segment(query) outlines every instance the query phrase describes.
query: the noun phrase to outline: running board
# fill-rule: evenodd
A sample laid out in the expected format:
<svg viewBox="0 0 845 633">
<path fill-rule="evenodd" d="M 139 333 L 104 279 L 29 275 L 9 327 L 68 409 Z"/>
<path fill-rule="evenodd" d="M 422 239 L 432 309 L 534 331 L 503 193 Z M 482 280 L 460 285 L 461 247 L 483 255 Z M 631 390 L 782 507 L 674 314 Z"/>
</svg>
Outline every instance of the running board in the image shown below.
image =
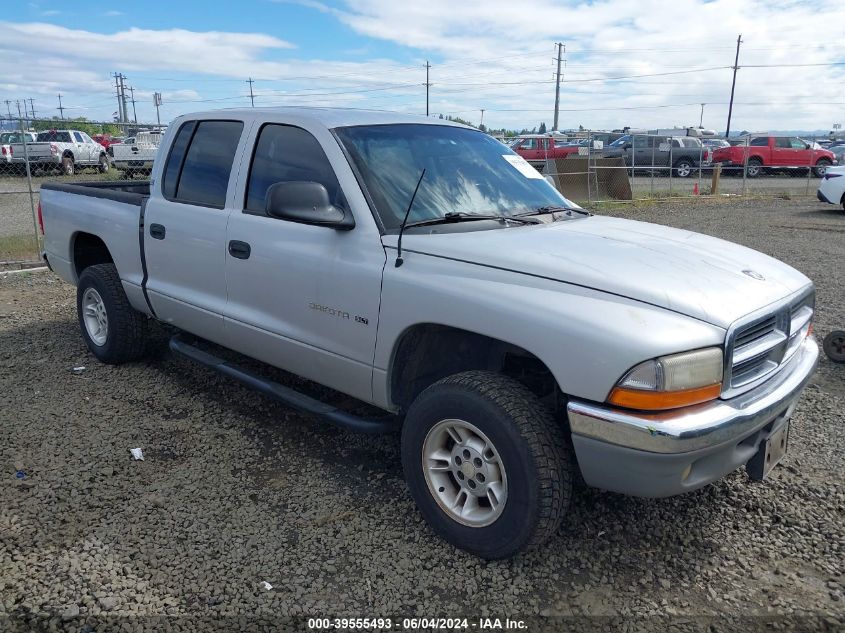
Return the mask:
<svg viewBox="0 0 845 633">
<path fill-rule="evenodd" d="M 358 417 L 285 386 L 261 377 L 249 371 L 199 348 L 176 335 L 170 339 L 169 347 L 172 351 L 200 364 L 208 367 L 252 389 L 301 411 L 316 415 L 336 426 L 353 431 L 371 434 L 385 434 L 399 429 L 396 416 L 388 416 L 384 418 L 372 419 Z"/>
</svg>

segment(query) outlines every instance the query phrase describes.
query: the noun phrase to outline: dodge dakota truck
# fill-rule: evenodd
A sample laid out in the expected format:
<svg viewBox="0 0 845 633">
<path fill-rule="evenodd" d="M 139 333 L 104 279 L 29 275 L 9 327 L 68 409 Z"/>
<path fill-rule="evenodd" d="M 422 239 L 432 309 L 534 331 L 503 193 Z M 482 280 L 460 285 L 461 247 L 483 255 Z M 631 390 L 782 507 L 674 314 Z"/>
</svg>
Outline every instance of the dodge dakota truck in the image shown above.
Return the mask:
<svg viewBox="0 0 845 633">
<path fill-rule="evenodd" d="M 576 475 L 588 485 L 634 496 L 663 497 L 695 490 L 744 466 L 752 479 L 763 479 L 786 452 L 792 413 L 817 364 L 818 348 L 811 331 L 815 286 L 799 271 L 756 251 L 689 231 L 591 214 L 563 197 L 519 155 L 480 131 L 436 119 L 345 109 L 249 108 L 183 115 L 167 129 L 149 181 L 42 184 L 40 213 L 48 266 L 76 289 L 80 332 L 92 355 L 106 363 L 126 363 L 144 356 L 152 319 L 173 326 L 172 351 L 264 394 L 344 428 L 368 432 L 400 432 L 401 463 L 411 496 L 432 529 L 456 546 L 486 558 L 504 558 L 544 542 L 566 518 Z M 258 368 L 265 363 L 309 379 L 384 411 L 364 417 L 272 380 Z"/>
<path fill-rule="evenodd" d="M 79 166 L 96 166 L 100 172 L 108 171 L 110 164 L 104 147 L 92 139 L 87 133 L 76 130 L 47 130 L 38 133 L 35 142 L 26 144 L 26 149 L 22 143 L 12 144 L 11 149 L 14 156 L 19 157 L 27 156 L 31 166 L 44 169 L 57 168 L 65 175 L 73 175 Z"/>
</svg>

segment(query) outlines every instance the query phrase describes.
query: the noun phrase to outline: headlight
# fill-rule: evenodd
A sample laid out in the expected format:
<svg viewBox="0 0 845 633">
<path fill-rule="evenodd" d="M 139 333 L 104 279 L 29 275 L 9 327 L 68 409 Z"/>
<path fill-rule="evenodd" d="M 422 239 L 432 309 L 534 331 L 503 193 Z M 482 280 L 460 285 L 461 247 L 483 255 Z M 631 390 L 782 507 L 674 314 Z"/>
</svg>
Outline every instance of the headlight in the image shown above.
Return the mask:
<svg viewBox="0 0 845 633">
<path fill-rule="evenodd" d="M 717 398 L 720 394 L 723 371 L 723 358 L 722 349 L 714 347 L 661 357 L 639 364 L 626 373 L 611 392 L 607 402 L 623 407 L 644 410 L 664 410 L 696 404 Z"/>
</svg>

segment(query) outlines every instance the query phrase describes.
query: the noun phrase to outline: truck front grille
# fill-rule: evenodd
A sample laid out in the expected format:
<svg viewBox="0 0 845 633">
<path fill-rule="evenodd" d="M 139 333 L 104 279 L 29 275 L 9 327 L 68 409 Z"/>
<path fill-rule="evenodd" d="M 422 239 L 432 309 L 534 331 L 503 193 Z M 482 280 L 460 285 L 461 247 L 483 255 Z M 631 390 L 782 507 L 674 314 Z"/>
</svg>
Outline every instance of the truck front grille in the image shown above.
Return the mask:
<svg viewBox="0 0 845 633">
<path fill-rule="evenodd" d="M 814 305 L 814 292 L 810 291 L 794 301 L 787 303 L 764 315 L 756 317 L 746 323 L 742 323 L 730 332 L 726 346 L 727 365 L 723 392 L 723 396 L 732 396 L 752 388 L 775 372 L 787 362 L 797 350 L 806 335 L 813 315 Z"/>
</svg>

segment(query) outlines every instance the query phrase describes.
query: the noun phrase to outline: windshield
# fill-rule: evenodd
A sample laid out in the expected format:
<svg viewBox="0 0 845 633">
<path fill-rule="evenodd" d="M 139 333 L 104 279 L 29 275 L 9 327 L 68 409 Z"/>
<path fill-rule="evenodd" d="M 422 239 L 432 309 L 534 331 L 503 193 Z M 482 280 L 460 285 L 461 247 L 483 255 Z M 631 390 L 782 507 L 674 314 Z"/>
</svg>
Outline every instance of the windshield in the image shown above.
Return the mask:
<svg viewBox="0 0 845 633">
<path fill-rule="evenodd" d="M 630 142 L 630 135 L 626 135 L 621 137 L 609 144 L 609 147 L 621 147 L 626 143 Z"/>
<path fill-rule="evenodd" d="M 426 171 L 408 219 L 409 223 L 444 217 L 447 213 L 462 214 L 514 215 L 546 206 L 578 208 L 567 200 L 532 167 L 526 161 L 485 133 L 459 127 L 419 124 L 394 124 L 340 128 L 335 131 L 358 169 L 386 229 L 399 228 L 422 170 Z"/>
</svg>

